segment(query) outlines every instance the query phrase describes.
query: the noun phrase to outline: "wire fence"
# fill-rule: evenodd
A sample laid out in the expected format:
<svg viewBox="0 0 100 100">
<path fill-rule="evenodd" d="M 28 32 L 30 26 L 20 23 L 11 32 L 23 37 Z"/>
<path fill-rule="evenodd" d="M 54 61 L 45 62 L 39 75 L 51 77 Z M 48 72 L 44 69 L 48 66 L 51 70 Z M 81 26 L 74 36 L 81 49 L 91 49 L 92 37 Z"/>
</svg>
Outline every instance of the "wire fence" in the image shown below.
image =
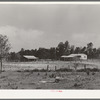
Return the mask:
<svg viewBox="0 0 100 100">
<path fill-rule="evenodd" d="M 77 69 L 81 69 L 84 68 L 85 65 L 87 68 L 99 68 L 100 64 L 100 62 L 99 61 L 95 62 L 97 61 L 80 61 L 82 62 L 78 61 L 77 62 L 73 61 L 36 61 L 34 62 L 3 62 L 3 70 L 5 71 L 12 70 L 10 71 L 23 70 L 28 70 L 41 69 L 56 70 L 61 68 L 74 69 L 77 63 Z"/>
</svg>

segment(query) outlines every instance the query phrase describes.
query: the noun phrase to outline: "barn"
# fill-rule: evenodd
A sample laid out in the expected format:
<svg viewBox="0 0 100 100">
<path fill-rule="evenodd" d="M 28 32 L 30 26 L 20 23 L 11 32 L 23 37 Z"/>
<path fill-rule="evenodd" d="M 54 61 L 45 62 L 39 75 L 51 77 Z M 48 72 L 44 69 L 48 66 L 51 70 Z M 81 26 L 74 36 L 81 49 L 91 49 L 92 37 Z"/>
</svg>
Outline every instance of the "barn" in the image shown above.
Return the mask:
<svg viewBox="0 0 100 100">
<path fill-rule="evenodd" d="M 24 61 L 36 61 L 38 58 L 32 55 L 33 56 L 29 55 L 23 55 L 24 59 Z"/>
<path fill-rule="evenodd" d="M 61 56 L 61 60 L 65 60 L 63 61 L 68 60 L 68 61 L 75 60 L 87 60 L 87 55 L 85 54 L 71 54 L 67 56 L 65 55 Z"/>
</svg>

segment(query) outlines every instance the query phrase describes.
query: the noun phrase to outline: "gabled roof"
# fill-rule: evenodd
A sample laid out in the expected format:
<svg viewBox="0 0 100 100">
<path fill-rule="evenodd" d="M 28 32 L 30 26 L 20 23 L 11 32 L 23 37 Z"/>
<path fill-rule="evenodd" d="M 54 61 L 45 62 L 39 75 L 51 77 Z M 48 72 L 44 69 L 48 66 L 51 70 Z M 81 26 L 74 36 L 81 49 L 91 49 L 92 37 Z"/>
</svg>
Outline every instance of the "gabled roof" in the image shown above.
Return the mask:
<svg viewBox="0 0 100 100">
<path fill-rule="evenodd" d="M 68 56 L 64 55 L 60 57 L 65 58 L 70 58 L 75 56 L 70 55 Z"/>
<path fill-rule="evenodd" d="M 82 55 L 87 56 L 86 54 L 71 54 L 67 56 L 66 55 L 60 56 L 63 58 L 68 58 L 80 56 Z"/>
<path fill-rule="evenodd" d="M 37 59 L 37 57 L 28 55 L 24 55 L 23 57 L 29 59 Z"/>
</svg>

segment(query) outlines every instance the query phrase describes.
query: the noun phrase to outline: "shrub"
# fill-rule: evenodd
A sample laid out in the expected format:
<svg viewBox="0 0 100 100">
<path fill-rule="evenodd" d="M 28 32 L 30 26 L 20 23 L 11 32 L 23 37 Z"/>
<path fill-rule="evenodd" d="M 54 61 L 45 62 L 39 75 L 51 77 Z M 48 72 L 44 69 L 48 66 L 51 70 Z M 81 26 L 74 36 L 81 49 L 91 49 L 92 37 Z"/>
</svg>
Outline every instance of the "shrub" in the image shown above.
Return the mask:
<svg viewBox="0 0 100 100">
<path fill-rule="evenodd" d="M 61 68 L 56 70 L 57 71 L 60 72 L 58 71 L 65 72 L 72 72 L 74 70 L 72 69 L 65 68 Z"/>
<path fill-rule="evenodd" d="M 42 69 L 38 71 L 42 72 L 47 72 L 47 70 L 45 69 Z"/>
<path fill-rule="evenodd" d="M 100 70 L 100 69 L 96 68 L 87 68 L 85 69 L 79 69 L 76 71 L 80 72 L 84 72 L 88 71 L 93 72 L 99 72 Z"/>
</svg>

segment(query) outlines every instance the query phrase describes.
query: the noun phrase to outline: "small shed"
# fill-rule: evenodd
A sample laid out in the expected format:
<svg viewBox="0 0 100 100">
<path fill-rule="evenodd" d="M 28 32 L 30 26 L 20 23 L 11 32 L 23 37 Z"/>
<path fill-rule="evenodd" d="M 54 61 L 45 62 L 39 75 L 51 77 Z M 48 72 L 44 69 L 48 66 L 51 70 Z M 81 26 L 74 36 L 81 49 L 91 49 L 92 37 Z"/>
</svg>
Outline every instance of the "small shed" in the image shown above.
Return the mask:
<svg viewBox="0 0 100 100">
<path fill-rule="evenodd" d="M 64 60 L 87 60 L 87 55 L 85 54 L 71 54 L 67 56 L 65 55 L 61 56 L 61 59 Z"/>
<path fill-rule="evenodd" d="M 29 55 L 25 55 L 23 56 L 25 61 L 36 61 L 38 58 L 32 55 L 33 56 Z"/>
</svg>

